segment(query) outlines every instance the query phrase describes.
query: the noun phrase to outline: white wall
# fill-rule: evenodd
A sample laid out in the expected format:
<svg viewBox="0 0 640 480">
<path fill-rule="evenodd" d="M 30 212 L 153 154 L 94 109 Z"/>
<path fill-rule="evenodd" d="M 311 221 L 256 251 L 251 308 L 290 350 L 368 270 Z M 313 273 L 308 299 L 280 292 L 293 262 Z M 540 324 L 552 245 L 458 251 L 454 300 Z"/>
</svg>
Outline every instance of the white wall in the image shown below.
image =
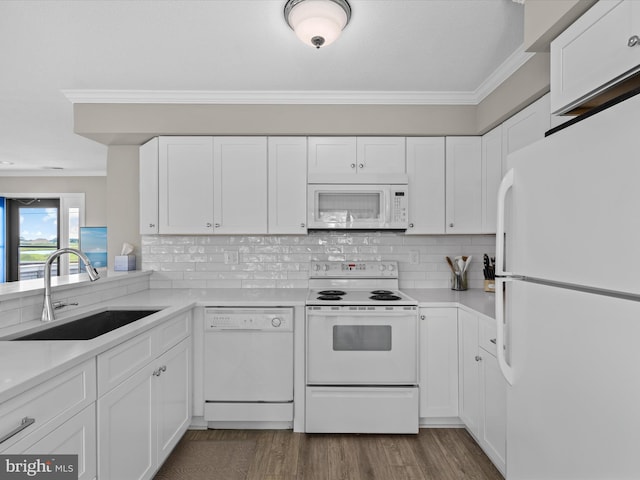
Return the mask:
<svg viewBox="0 0 640 480">
<path fill-rule="evenodd" d="M 306 236 L 142 236 L 142 270 L 154 270 L 151 280 L 151 288 L 308 288 L 309 261 L 316 260 L 395 260 L 399 262 L 400 288 L 449 288 L 451 275 L 444 256 L 474 255 L 469 272 L 469 288 L 483 288 L 482 254 L 495 255 L 495 236 L 487 235 L 409 236 L 395 232 L 313 232 Z M 235 252 L 238 256 L 238 264 L 225 264 L 225 252 Z M 418 263 L 410 263 L 413 253 L 418 252 Z"/>
</svg>

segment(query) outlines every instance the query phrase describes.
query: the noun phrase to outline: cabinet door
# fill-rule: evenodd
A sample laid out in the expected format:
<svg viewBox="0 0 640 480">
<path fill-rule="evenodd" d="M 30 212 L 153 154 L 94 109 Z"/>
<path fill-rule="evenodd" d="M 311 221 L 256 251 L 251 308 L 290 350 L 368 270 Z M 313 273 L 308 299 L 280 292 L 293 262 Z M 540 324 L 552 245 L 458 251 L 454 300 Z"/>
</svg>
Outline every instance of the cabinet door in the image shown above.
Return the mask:
<svg viewBox="0 0 640 480">
<path fill-rule="evenodd" d="M 419 335 L 420 340 L 419 363 L 419 381 L 420 395 L 419 412 L 420 417 L 458 417 L 458 325 L 456 308 L 424 308 L 420 310 Z"/>
<path fill-rule="evenodd" d="M 502 126 L 498 126 L 486 134 L 482 138 L 482 233 L 496 233 L 497 206 L 497 194 L 502 176 Z"/>
<path fill-rule="evenodd" d="M 460 390 L 459 401 L 459 416 L 467 428 L 476 438 L 480 438 L 480 366 L 481 358 L 479 354 L 478 343 L 479 326 L 477 316 L 458 308 L 459 338 L 459 351 L 460 373 L 459 386 Z"/>
<path fill-rule="evenodd" d="M 338 175 L 345 176 L 356 175 L 357 171 L 356 150 L 356 137 L 308 137 L 308 177 L 310 182 L 315 183 L 324 183 L 330 181 L 325 177 Z"/>
<path fill-rule="evenodd" d="M 215 233 L 226 234 L 267 234 L 267 137 L 214 137 L 214 215 Z"/>
<path fill-rule="evenodd" d="M 78 480 L 91 480 L 96 478 L 96 432 L 95 403 L 93 403 L 45 436 L 40 439 L 35 443 L 29 443 L 29 437 L 9 448 L 4 454 L 69 454 L 78 455 Z"/>
<path fill-rule="evenodd" d="M 481 137 L 477 136 L 446 137 L 446 233 L 460 234 L 481 233 L 482 229 L 482 176 Z"/>
<path fill-rule="evenodd" d="M 139 218 L 141 235 L 158 233 L 158 188 L 159 184 L 158 169 L 159 138 L 155 137 L 140 147 L 139 152 L 139 204 L 140 214 Z"/>
<path fill-rule="evenodd" d="M 154 363 L 161 372 L 156 380 L 157 388 L 156 398 L 158 405 L 157 411 L 158 429 L 158 464 L 163 463 L 189 426 L 191 419 L 191 376 L 190 359 L 191 355 L 190 338 L 184 340 L 159 357 Z"/>
<path fill-rule="evenodd" d="M 508 155 L 543 138 L 546 131 L 550 129 L 551 125 L 550 106 L 550 96 L 547 94 L 507 120 L 502 125 L 502 136 L 503 140 L 502 149 L 502 160 L 503 175 L 510 168 L 508 162 Z"/>
<path fill-rule="evenodd" d="M 157 377 L 152 374 L 157 366 L 153 363 L 144 368 L 97 400 L 98 454 L 98 479 L 126 479 L 137 480 L 150 478 L 157 466 L 157 441 L 155 383 Z"/>
<path fill-rule="evenodd" d="M 407 158 L 406 162 L 409 185 L 409 224 L 406 234 L 445 234 L 445 137 L 410 137 L 406 139 Z"/>
<path fill-rule="evenodd" d="M 213 233 L 213 137 L 189 136 L 191 137 L 159 137 L 159 234 L 204 234 Z"/>
<path fill-rule="evenodd" d="M 307 230 L 306 226 L 307 204 L 307 139 L 303 137 L 269 137 L 268 142 L 268 189 L 268 231 L 272 234 L 305 234 Z"/>
<path fill-rule="evenodd" d="M 358 137 L 356 142 L 357 144 L 357 168 L 358 174 L 406 174 L 405 147 L 405 137 Z"/>
<path fill-rule="evenodd" d="M 551 43 L 551 94 L 552 112 L 557 113 L 566 112 L 615 83 L 638 71 L 640 67 L 640 46 L 628 44 L 633 35 L 640 35 L 640 3 L 634 0 L 599 2 L 569 27 Z"/>
<path fill-rule="evenodd" d="M 481 348 L 480 352 L 481 360 L 482 422 L 481 444 L 483 448 L 494 463 L 504 473 L 505 471 L 506 447 L 506 381 L 500 371 L 497 360 L 493 355 Z"/>
</svg>

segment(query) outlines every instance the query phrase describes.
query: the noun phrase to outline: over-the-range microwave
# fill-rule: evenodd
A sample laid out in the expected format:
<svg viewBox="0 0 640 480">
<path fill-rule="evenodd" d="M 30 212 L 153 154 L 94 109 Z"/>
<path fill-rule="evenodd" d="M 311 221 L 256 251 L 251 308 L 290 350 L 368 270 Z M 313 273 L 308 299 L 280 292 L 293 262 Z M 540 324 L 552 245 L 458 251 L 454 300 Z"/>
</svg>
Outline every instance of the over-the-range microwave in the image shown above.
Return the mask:
<svg viewBox="0 0 640 480">
<path fill-rule="evenodd" d="M 404 184 L 394 185 L 370 184 L 308 184 L 308 229 L 390 229 L 405 230 L 408 226 L 408 185 Z"/>
</svg>

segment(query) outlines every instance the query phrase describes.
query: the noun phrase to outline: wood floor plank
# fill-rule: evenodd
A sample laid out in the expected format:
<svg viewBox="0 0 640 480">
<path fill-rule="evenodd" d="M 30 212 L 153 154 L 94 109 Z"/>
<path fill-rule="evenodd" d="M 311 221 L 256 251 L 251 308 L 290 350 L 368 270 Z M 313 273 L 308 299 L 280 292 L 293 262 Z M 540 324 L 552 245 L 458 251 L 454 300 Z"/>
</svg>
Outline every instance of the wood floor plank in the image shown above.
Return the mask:
<svg viewBox="0 0 640 480">
<path fill-rule="evenodd" d="M 418 435 L 362 435 L 340 434 L 313 434 L 295 433 L 285 430 L 218 430 L 188 431 L 183 439 L 189 441 L 255 441 L 255 451 L 245 480 L 505 480 L 465 429 L 422 429 Z"/>
</svg>

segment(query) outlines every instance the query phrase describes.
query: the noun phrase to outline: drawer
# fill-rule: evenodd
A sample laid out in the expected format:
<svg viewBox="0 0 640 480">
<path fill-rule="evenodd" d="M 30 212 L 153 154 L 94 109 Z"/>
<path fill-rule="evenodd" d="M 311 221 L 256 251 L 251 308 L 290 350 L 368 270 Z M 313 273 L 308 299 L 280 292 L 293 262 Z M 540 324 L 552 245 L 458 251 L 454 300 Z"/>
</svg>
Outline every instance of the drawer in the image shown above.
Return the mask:
<svg viewBox="0 0 640 480">
<path fill-rule="evenodd" d="M 480 317 L 479 342 L 479 346 L 496 357 L 497 352 L 496 347 L 497 327 L 495 321 L 486 318 Z"/>
<path fill-rule="evenodd" d="M 154 340 L 155 329 L 137 336 L 97 356 L 98 394 L 99 397 L 107 392 L 134 374 L 134 373 L 147 364 L 157 356 L 155 345 L 158 344 Z"/>
<path fill-rule="evenodd" d="M 96 373 L 95 360 L 91 359 L 82 364 L 72 368 L 55 377 L 0 405 L 0 437 L 10 433 L 20 426 L 22 419 L 27 418 L 34 419 L 34 422 L 0 444 L 0 451 L 5 451 L 18 442 L 31 437 L 26 442 L 36 442 L 90 404 L 96 400 Z"/>
<path fill-rule="evenodd" d="M 175 345 L 190 335 L 191 317 L 190 312 L 186 312 L 177 316 L 176 318 L 162 324 L 155 328 L 154 331 L 158 337 L 158 354 L 161 354 Z"/>
</svg>

